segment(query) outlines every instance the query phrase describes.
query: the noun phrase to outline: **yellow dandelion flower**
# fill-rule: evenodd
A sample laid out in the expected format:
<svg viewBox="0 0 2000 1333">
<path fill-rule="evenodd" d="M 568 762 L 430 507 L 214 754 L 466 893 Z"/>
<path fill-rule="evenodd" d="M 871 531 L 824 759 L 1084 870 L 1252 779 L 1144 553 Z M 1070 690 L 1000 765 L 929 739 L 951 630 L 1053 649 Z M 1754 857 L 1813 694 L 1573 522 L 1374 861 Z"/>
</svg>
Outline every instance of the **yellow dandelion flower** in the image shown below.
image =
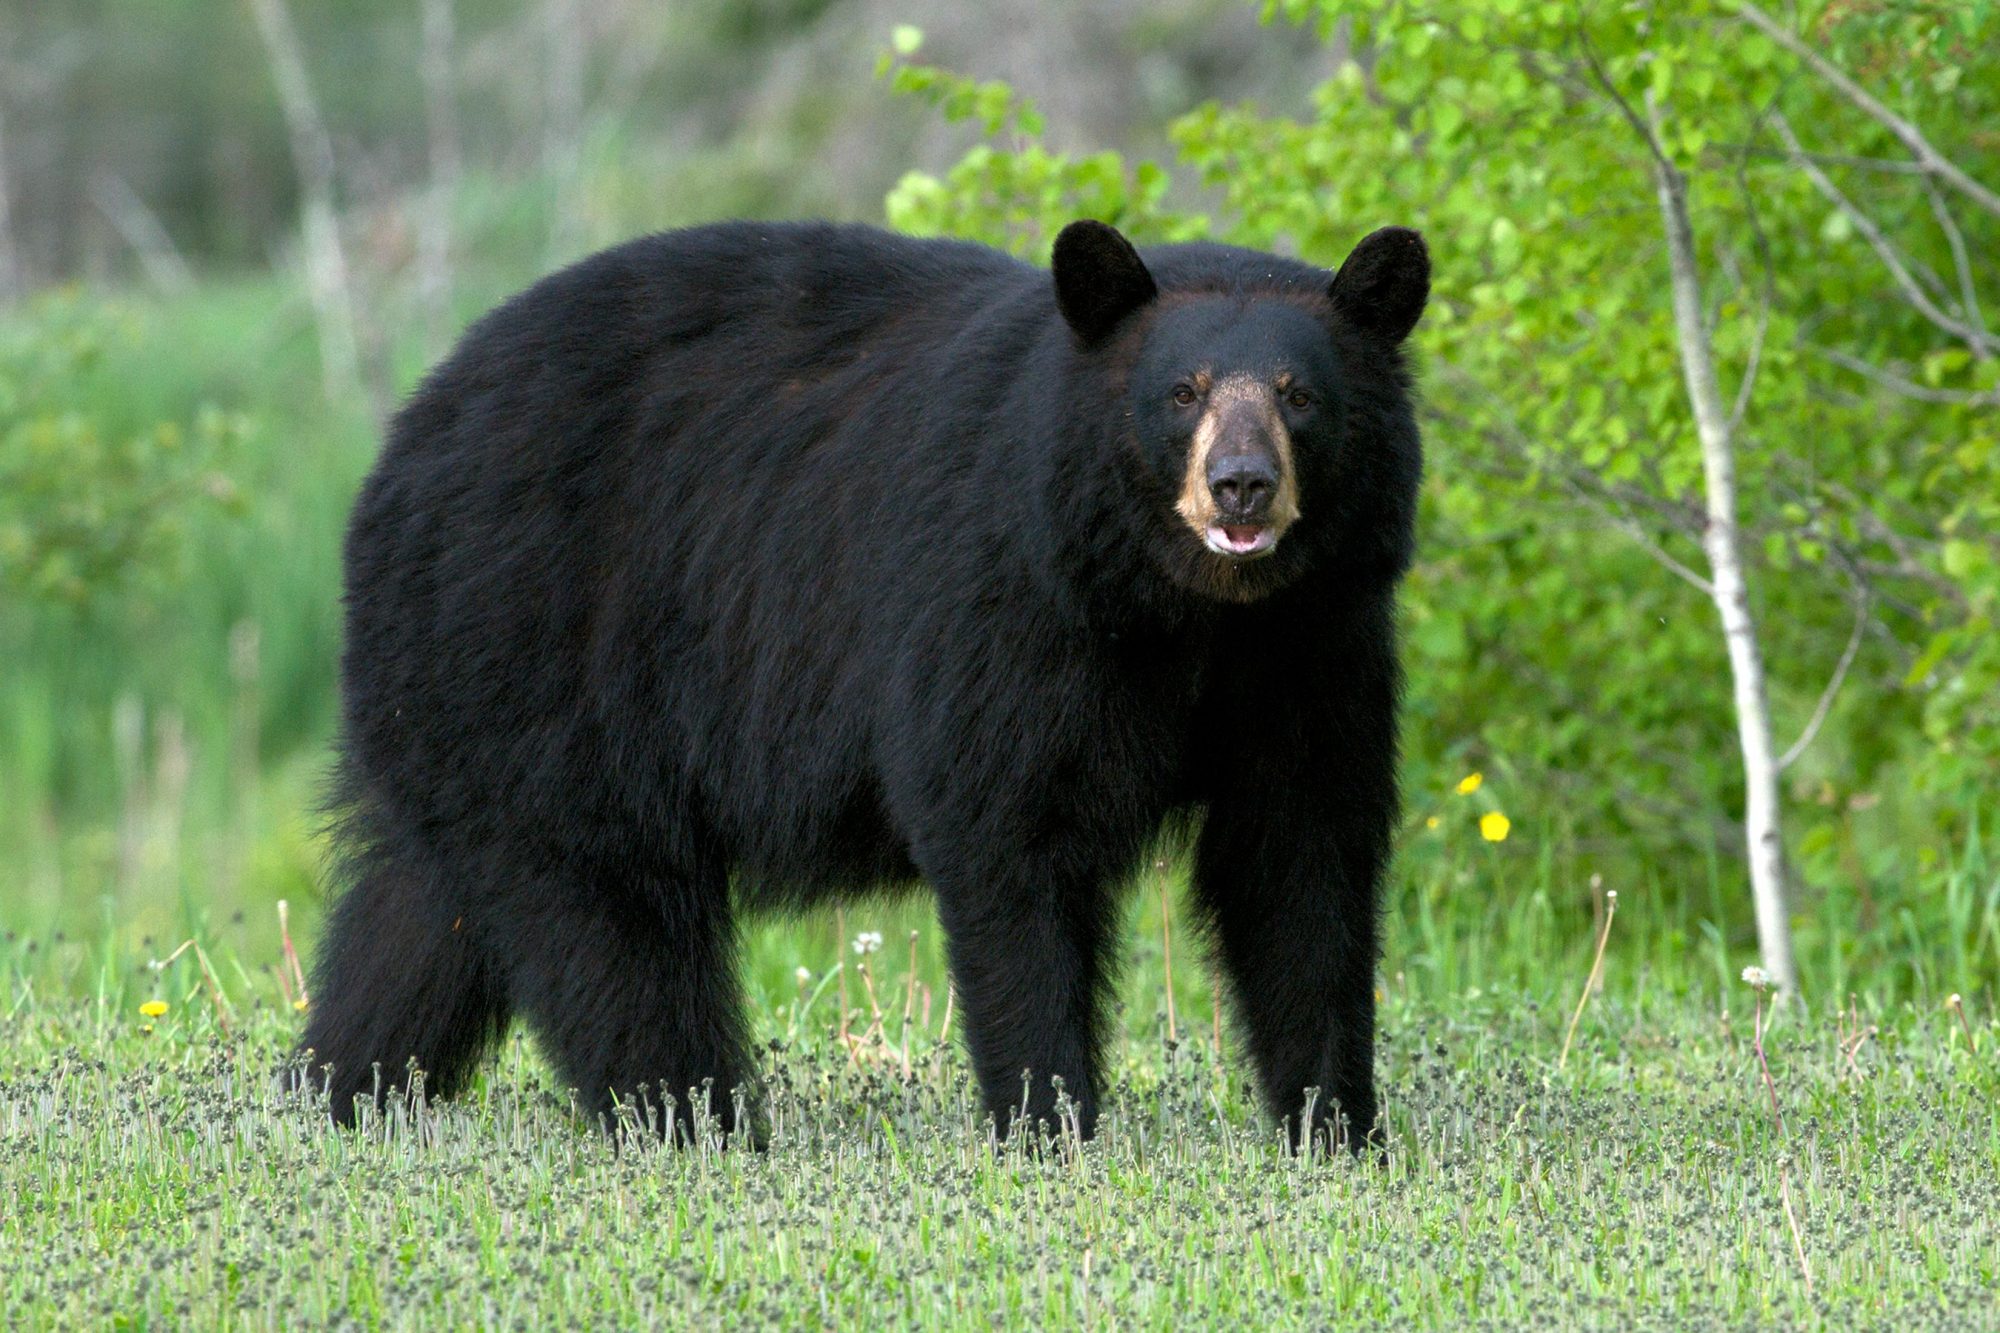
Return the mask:
<svg viewBox="0 0 2000 1333">
<path fill-rule="evenodd" d="M 293 1001 L 292 1007 L 297 1011 L 302 1012 L 306 1011 L 309 1006 L 309 1002 L 305 997 L 301 997 Z"/>
<path fill-rule="evenodd" d="M 151 1023 L 145 1023 L 141 1025 L 140 1031 L 144 1034 L 149 1035 L 154 1031 L 154 1025 Z"/>
<path fill-rule="evenodd" d="M 1462 779 L 1456 786 L 1457 794 L 1470 794 L 1477 791 L 1483 783 L 1483 773 L 1475 771 Z"/>
<path fill-rule="evenodd" d="M 139 1009 L 140 1013 L 149 1018 L 157 1018 L 165 1015 L 169 1009 L 167 1002 L 155 999 L 143 1003 Z"/>
<path fill-rule="evenodd" d="M 1507 816 L 1498 812 L 1492 812 L 1480 817 L 1479 826 L 1481 835 L 1485 840 L 1496 843 L 1504 841 L 1508 837 L 1511 827 L 1511 822 Z"/>
<path fill-rule="evenodd" d="M 1440 824 L 1440 818 L 1434 814 L 1426 818 L 1425 825 L 1427 829 L 1436 829 Z"/>
</svg>

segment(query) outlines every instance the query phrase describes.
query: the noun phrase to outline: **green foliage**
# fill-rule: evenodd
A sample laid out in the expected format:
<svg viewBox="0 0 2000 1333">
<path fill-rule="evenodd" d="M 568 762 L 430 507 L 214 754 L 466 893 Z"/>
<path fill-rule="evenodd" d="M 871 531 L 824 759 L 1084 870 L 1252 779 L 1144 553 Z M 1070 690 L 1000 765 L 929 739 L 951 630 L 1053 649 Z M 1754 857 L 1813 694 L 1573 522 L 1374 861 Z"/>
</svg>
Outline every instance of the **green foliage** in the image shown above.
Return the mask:
<svg viewBox="0 0 2000 1333">
<path fill-rule="evenodd" d="M 116 312 L 64 296 L 43 298 L 0 339 L 0 591 L 77 605 L 138 583 L 158 584 L 178 571 L 188 528 L 211 520 L 202 510 L 240 516 L 247 506 L 227 469 L 248 428 L 242 416 L 204 406 L 188 425 L 172 420 L 134 427 L 103 417 L 98 402 L 106 342 L 131 336 Z"/>
<path fill-rule="evenodd" d="M 330 410 L 317 396 L 317 358 L 301 295 L 285 282 L 212 283 L 172 301 L 72 293 L 0 311 L 0 357 L 9 385 L 33 385 L 33 409 L 0 419 L 7 434 L 47 419 L 140 463 L 109 476 L 73 448 L 33 466 L 40 497 L 15 509 L 15 487 L 0 487 L 0 511 L 32 533 L 48 532 L 64 511 L 54 495 L 114 517 L 140 539 L 118 548 L 142 553 L 107 582 L 88 583 L 82 604 L 54 594 L 26 594 L 11 576 L 0 591 L 0 917 L 8 925 L 92 922 L 108 897 L 151 930 L 198 902 L 223 911 L 297 893 L 310 879 L 312 810 L 332 708 L 337 654 L 339 533 L 351 494 L 375 447 L 372 429 L 354 415 Z M 178 449 L 158 450 L 160 422 L 182 423 Z M 160 836 L 162 853 L 137 854 L 141 833 Z M 163 855 L 185 837 L 188 863 Z"/>
<path fill-rule="evenodd" d="M 1205 217 L 1179 215 L 1162 208 L 1171 178 L 1158 164 L 1145 160 L 1129 166 L 1119 154 L 1107 151 L 1078 156 L 1051 151 L 1037 142 L 1045 124 L 1032 102 L 1001 81 L 979 82 L 941 68 L 909 61 L 921 46 L 922 33 L 905 25 L 894 32 L 891 50 L 878 61 L 878 77 L 887 77 L 894 91 L 934 105 L 947 121 L 976 120 L 988 138 L 1010 136 L 1018 145 L 1009 151 L 979 144 L 968 151 L 942 180 L 920 171 L 907 172 L 887 198 L 886 212 L 890 225 L 917 235 L 972 235 L 1015 252 L 1045 258 L 1054 236 L 1051 221 L 1081 214 L 1112 222 L 1145 239 L 1191 240 L 1208 230 Z"/>
<path fill-rule="evenodd" d="M 1393 221 L 1423 228 L 1435 253 L 1437 294 L 1420 332 L 1431 452 L 1418 567 L 1409 583 L 1410 768 L 1419 789 L 1476 763 L 1512 775 L 1517 856 L 1558 844 L 1568 874 L 1688 878 L 1740 834 L 1716 815 L 1740 804 L 1727 667 L 1712 605 L 1666 566 L 1701 572 L 1701 465 L 1678 363 L 1645 122 L 1689 184 L 1706 301 L 1725 394 L 1740 398 L 1739 513 L 1760 560 L 1752 573 L 1782 747 L 1803 727 L 1844 650 L 1865 594 L 1865 636 L 1831 719 L 1792 776 L 1806 916 L 1845 890 L 1885 888 L 1959 838 L 2000 762 L 2000 648 L 1992 631 L 2000 582 L 2000 416 L 1990 398 L 2000 363 L 1952 343 L 1899 298 L 1875 252 L 1784 153 L 1770 120 L 1780 110 L 1817 151 L 1865 165 L 1839 168 L 1843 188 L 1951 304 L 1955 256 L 1917 177 L 1864 164 L 1908 157 L 1894 139 L 1719 2 L 1581 12 L 1571 5 L 1276 1 L 1265 16 L 1300 26 L 1348 53 L 1298 116 L 1206 103 L 1173 124 L 1174 164 L 1057 156 L 1026 133 L 977 147 L 943 176 L 907 176 L 888 203 L 898 226 L 973 236 L 1032 254 L 1072 216 L 1103 216 L 1151 240 L 1199 233 L 1333 264 L 1370 228 Z M 1853 69 L 1976 176 L 1996 181 L 1994 141 L 1976 129 L 2000 116 L 2000 11 L 1980 3 L 1941 26 L 1926 7 L 1829 7 L 1804 24 L 1810 40 Z M 1970 281 L 2000 308 L 2000 219 L 1958 207 Z M 1922 382 L 1953 402 L 1922 401 L 1850 368 L 1855 360 Z"/>
</svg>

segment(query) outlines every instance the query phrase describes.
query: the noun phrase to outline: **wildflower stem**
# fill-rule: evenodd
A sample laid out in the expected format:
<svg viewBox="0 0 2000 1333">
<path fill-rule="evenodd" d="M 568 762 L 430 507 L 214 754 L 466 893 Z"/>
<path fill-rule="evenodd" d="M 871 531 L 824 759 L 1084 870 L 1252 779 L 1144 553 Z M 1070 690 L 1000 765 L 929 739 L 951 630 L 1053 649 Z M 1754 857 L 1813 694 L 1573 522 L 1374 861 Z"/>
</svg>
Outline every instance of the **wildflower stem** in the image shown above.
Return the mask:
<svg viewBox="0 0 2000 1333">
<path fill-rule="evenodd" d="M 280 928 L 282 953 L 288 966 L 296 988 L 296 1004 L 301 1007 L 309 1006 L 310 999 L 300 959 L 289 932 L 287 900 L 281 899 L 276 904 Z"/>
<path fill-rule="evenodd" d="M 1171 940 L 1171 909 L 1166 860 L 1158 860 L 1156 867 L 1162 914 L 1163 954 L 1165 977 L 1165 994 L 1169 1041 L 1177 1044 L 1178 1040 L 1172 967 Z"/>
<path fill-rule="evenodd" d="M 194 952 L 215 1012 L 218 1024 L 226 1036 L 233 1036 L 233 1029 L 229 1019 L 227 1002 L 215 972 L 201 946 L 191 940 L 194 945 Z"/>
<path fill-rule="evenodd" d="M 849 996 L 844 959 L 838 966 L 838 1032 L 841 1045 L 851 1050 L 849 1039 Z M 848 937 L 845 926 L 844 907 L 835 906 L 837 951 L 844 951 Z"/>
<path fill-rule="evenodd" d="M 1776 1124 L 1782 1138 L 1788 1133 L 1783 1119 L 1775 1089 L 1775 1082 L 1770 1070 L 1763 1043 L 1763 987 L 1758 987 L 1756 993 L 1756 1006 L 1753 1016 L 1753 1045 Z"/>
<path fill-rule="evenodd" d="M 1855 998 L 1850 994 L 1848 1017 L 1848 1030 L 1842 1040 L 1841 1047 L 1846 1074 L 1858 1083 L 1864 1078 L 1856 1059 L 1860 1048 L 1878 1031 L 1874 1025 L 1863 1025 Z"/>
<path fill-rule="evenodd" d="M 1558 1063 L 1559 1072 L 1565 1067 L 1576 1029 L 1589 998 L 1599 983 L 1605 950 L 1616 909 L 1617 895 L 1615 889 L 1604 895 L 1605 910 L 1598 934 L 1592 965 L 1567 1028 Z"/>
<path fill-rule="evenodd" d="M 1813 1290 L 1813 1279 L 1803 1249 L 1801 1230 L 1794 1211 L 1789 1188 L 1788 1167 L 1781 1167 L 1781 1199 L 1793 1242 L 1795 1256 L 1799 1265 L 1807 1292 L 1811 1294 Z"/>
<path fill-rule="evenodd" d="M 1976 1054 L 1977 1050 L 1976 1039 L 1967 1019 L 1961 996 L 1956 992 L 1947 997 L 1946 1007 L 1955 1013 L 1964 1032 L 1970 1050 Z"/>
<path fill-rule="evenodd" d="M 1222 1052 L 1222 1022 L 1221 1005 L 1222 983 L 1219 970 L 1212 967 L 1210 971 L 1213 1033 L 1213 1045 L 1216 1058 L 1219 1062 Z"/>
</svg>

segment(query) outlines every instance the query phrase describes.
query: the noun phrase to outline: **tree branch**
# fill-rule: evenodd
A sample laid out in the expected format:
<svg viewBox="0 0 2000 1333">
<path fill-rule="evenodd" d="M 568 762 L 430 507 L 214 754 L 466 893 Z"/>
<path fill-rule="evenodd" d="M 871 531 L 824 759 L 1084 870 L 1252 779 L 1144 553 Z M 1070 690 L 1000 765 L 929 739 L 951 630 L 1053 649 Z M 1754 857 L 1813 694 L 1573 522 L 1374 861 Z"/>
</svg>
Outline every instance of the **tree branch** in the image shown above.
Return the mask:
<svg viewBox="0 0 2000 1333">
<path fill-rule="evenodd" d="M 1887 174 L 1907 176 L 1924 176 L 1928 174 L 1920 164 L 1899 160 L 1815 151 L 1806 154 L 1811 160 L 1826 165 L 1847 167 Z M 1788 160 L 1790 154 L 1756 144 L 1728 142 L 1716 142 L 1712 146 L 1717 152 L 1738 154 L 1747 157 L 1753 157 Z"/>
<path fill-rule="evenodd" d="M 1915 125 L 1895 114 L 1841 70 L 1758 7 L 1745 0 L 1736 7 L 1740 16 L 1808 65 L 1817 74 L 1842 94 L 1847 100 L 1889 130 L 1915 158 L 1927 174 L 1944 181 L 1978 203 L 1984 210 L 2000 218 L 2000 195 L 1971 177 L 1933 146 Z"/>
<path fill-rule="evenodd" d="M 1987 336 L 1982 330 L 1957 319 L 1940 309 L 1923 290 L 1881 228 L 1855 205 L 1805 153 L 1785 116 L 1774 111 L 1770 121 L 1791 152 L 1792 160 L 1822 195 L 1835 205 L 1874 250 L 1911 306 L 1937 327 L 1967 343 L 1977 357 L 1985 359 L 1992 355 Z"/>
<path fill-rule="evenodd" d="M 1962 233 L 1952 217 L 1945 200 L 1933 181 L 1926 176 L 1924 186 L 1935 218 L 1945 235 L 1952 254 L 1960 288 L 1960 301 L 1963 314 L 1977 329 L 1990 347 L 1991 337 L 1980 307 L 1968 253 Z"/>
<path fill-rule="evenodd" d="M 1511 448 L 1557 477 L 1566 491 L 1632 540 L 1661 566 L 1708 597 L 1714 596 L 1711 582 L 1672 554 L 1627 507 L 1634 499 L 1642 501 L 1699 539 L 1701 522 L 1691 522 L 1678 507 L 1650 496 L 1620 496 L 1600 478 L 1572 466 L 1565 460 L 1533 447 L 1518 426 L 1508 422 L 1502 426 L 1482 425 L 1451 414 L 1432 404 L 1429 409 L 1440 419 L 1462 430 L 1486 434 L 1503 448 Z M 1465 383 L 1473 382 L 1448 361 L 1440 368 Z"/>
<path fill-rule="evenodd" d="M 1768 296 L 1760 303 L 1757 326 L 1737 395 L 1729 417 L 1729 430 L 1733 436 L 1741 425 L 1748 408 L 1755 386 L 1769 323 L 1771 306 Z"/>
<path fill-rule="evenodd" d="M 1814 343 L 1803 343 L 1807 350 L 1844 367 L 1900 395 L 1919 401 L 1943 404 L 1974 406 L 2000 405 L 2000 389 L 1980 392 L 1934 388 L 1918 384 L 1892 372 L 1872 365 L 1864 360 L 1834 348 Z"/>
<path fill-rule="evenodd" d="M 1597 85 L 1636 133 L 1658 167 L 1679 175 L 1678 170 L 1666 156 L 1652 125 L 1642 117 L 1617 88 L 1602 66 L 1590 44 L 1586 31 L 1579 17 L 1576 29 L 1580 49 Z"/>
<path fill-rule="evenodd" d="M 1847 644 L 1807 723 L 1798 738 L 1776 761 L 1776 767 L 1781 773 L 1790 767 L 1812 743 L 1824 722 L 1850 670 L 1864 639 L 1871 602 L 1870 592 L 1865 584 L 1857 585 L 1855 596 L 1855 622 Z"/>
<path fill-rule="evenodd" d="M 1734 436 L 1747 413 L 1759 371 L 1772 308 L 1775 303 L 1775 279 L 1776 265 L 1746 172 L 1747 153 L 1737 155 L 1735 177 L 1762 273 L 1762 302 L 1755 336 L 1729 420 L 1730 434 Z"/>
<path fill-rule="evenodd" d="M 1565 472 L 1564 482 L 1578 498 L 1597 511 L 1623 532 L 1660 565 L 1706 596 L 1714 598 L 1714 587 L 1712 582 L 1675 557 L 1647 531 L 1637 518 L 1608 500 L 1595 495 Z"/>
<path fill-rule="evenodd" d="M 1886 577 L 1902 578 L 1921 583 L 1963 610 L 1966 606 L 1966 596 L 1962 589 L 1927 565 L 1912 548 L 1911 539 L 1898 532 L 1878 513 L 1864 502 L 1848 487 L 1836 481 L 1824 478 L 1821 484 L 1846 504 L 1863 534 L 1887 546 L 1897 561 L 1892 566 L 1878 562 L 1858 561 L 1861 568 Z"/>
</svg>

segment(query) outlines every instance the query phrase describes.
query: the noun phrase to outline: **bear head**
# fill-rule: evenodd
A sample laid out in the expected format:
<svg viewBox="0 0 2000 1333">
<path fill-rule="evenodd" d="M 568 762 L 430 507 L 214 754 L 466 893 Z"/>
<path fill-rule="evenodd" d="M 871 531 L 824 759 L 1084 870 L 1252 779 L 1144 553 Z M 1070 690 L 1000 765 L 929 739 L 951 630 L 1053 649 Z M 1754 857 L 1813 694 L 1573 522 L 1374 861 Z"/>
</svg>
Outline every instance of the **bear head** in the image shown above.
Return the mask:
<svg viewBox="0 0 2000 1333">
<path fill-rule="evenodd" d="M 1120 232 L 1102 222 L 1078 221 L 1056 238 L 1052 267 L 1057 305 L 1082 355 L 1100 363 L 1117 381 L 1122 423 L 1117 446 L 1145 514 L 1141 526 L 1154 566 L 1187 590 L 1222 601 L 1253 602 L 1316 568 L 1364 563 L 1406 566 L 1420 460 L 1401 346 L 1423 312 L 1431 283 L 1427 249 L 1417 231 L 1388 226 L 1364 238 L 1335 273 L 1251 251 L 1216 245 L 1162 246 L 1152 269 Z"/>
</svg>

